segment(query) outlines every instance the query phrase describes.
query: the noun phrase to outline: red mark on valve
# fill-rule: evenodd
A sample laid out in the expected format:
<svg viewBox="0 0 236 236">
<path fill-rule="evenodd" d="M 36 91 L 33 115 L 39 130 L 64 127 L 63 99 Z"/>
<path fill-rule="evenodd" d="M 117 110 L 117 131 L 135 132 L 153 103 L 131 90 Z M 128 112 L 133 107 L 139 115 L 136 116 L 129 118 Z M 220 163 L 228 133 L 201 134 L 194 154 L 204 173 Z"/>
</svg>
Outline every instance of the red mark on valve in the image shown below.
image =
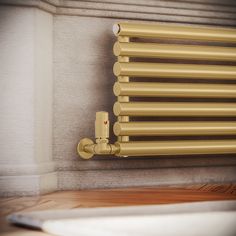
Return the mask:
<svg viewBox="0 0 236 236">
<path fill-rule="evenodd" d="M 107 123 L 107 121 L 104 121 L 105 126 Z"/>
</svg>

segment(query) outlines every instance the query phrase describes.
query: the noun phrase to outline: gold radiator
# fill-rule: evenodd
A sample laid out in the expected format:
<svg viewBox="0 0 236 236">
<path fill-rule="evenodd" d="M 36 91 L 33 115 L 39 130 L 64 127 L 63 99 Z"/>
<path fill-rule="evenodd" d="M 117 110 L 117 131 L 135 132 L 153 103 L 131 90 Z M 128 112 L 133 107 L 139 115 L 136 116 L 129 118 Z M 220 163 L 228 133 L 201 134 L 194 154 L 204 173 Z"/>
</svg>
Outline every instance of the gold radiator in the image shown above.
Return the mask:
<svg viewBox="0 0 236 236">
<path fill-rule="evenodd" d="M 118 118 L 113 127 L 114 133 L 117 137 L 117 143 L 109 144 L 109 125 L 108 112 L 96 112 L 95 131 L 96 143 L 86 137 L 80 141 L 77 148 L 79 155 L 85 159 L 91 158 L 94 154 L 103 155 L 114 155 L 122 157 L 133 156 L 151 156 L 236 153 L 236 139 L 231 138 L 236 134 L 236 120 L 231 120 L 236 117 L 236 103 L 227 99 L 236 99 L 236 85 L 224 81 L 236 81 L 236 54 L 236 29 L 182 26 L 178 25 L 123 23 L 113 25 L 113 31 L 118 40 L 114 45 L 113 50 L 118 59 L 113 68 L 114 73 L 117 78 L 113 90 L 117 100 L 113 108 L 114 113 Z M 135 137 L 140 136 L 147 137 L 156 136 L 158 141 L 151 140 L 147 141 L 131 141 L 131 136 Z M 190 99 L 186 101 L 163 102 L 160 98 L 169 98 Z M 152 120 L 151 117 L 162 118 L 176 118 L 175 121 Z M 199 140 L 194 136 L 213 136 L 211 140 Z M 178 136 L 178 140 L 160 140 L 160 137 L 171 137 Z M 220 101 L 206 101 L 206 99 L 224 99 L 224 102 Z M 130 120 L 136 117 L 143 117 L 144 121 Z M 194 117 L 203 119 L 198 121 L 189 119 Z M 159 102 L 149 99 L 159 98 Z M 222 139 L 214 138 L 215 136 L 222 136 Z M 139 100 L 130 101 L 133 97 Z M 203 99 L 197 102 L 192 99 Z M 180 60 L 177 64 L 172 60 Z M 140 101 L 140 97 L 148 100 Z M 162 44 L 163 40 L 170 41 Z M 188 82 L 181 82 L 184 78 Z M 208 44 L 213 42 L 213 47 Z M 179 118 L 185 118 L 182 122 Z M 159 60 L 170 60 L 163 62 Z M 163 81 L 154 81 L 158 79 Z"/>
</svg>

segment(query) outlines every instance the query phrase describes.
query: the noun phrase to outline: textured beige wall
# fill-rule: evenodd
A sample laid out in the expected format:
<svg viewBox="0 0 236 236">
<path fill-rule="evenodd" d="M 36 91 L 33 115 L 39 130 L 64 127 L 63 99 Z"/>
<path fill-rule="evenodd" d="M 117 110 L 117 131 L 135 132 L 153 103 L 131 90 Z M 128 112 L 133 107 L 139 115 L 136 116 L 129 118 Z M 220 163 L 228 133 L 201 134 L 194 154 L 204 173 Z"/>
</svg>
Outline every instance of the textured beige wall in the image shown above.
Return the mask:
<svg viewBox="0 0 236 236">
<path fill-rule="evenodd" d="M 109 111 L 111 121 L 114 121 L 112 109 L 115 98 L 112 91 L 112 87 L 115 80 L 112 70 L 115 59 L 112 54 L 112 49 L 115 38 L 112 34 L 112 25 L 116 20 L 81 17 L 65 16 L 56 16 L 54 19 L 54 158 L 61 161 L 79 160 L 76 151 L 77 142 L 80 138 L 88 136 L 94 138 L 94 130 L 95 112 L 101 110 Z"/>
</svg>

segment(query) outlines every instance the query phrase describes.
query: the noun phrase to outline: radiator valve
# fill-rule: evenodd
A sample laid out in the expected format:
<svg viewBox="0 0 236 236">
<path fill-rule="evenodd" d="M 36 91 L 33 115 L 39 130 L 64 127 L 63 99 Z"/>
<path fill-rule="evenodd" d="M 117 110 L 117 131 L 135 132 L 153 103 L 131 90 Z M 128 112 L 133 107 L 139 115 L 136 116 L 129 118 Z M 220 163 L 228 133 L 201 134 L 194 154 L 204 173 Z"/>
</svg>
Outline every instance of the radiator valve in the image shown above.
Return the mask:
<svg viewBox="0 0 236 236">
<path fill-rule="evenodd" d="M 91 139 L 85 138 L 80 141 L 77 147 L 78 154 L 84 159 L 88 159 L 92 158 L 94 154 L 103 155 L 115 154 L 118 150 L 118 149 L 115 145 L 111 144 L 109 144 L 109 121 L 108 112 L 100 111 L 96 113 L 95 128 L 95 135 L 96 143 L 94 143 Z"/>
</svg>

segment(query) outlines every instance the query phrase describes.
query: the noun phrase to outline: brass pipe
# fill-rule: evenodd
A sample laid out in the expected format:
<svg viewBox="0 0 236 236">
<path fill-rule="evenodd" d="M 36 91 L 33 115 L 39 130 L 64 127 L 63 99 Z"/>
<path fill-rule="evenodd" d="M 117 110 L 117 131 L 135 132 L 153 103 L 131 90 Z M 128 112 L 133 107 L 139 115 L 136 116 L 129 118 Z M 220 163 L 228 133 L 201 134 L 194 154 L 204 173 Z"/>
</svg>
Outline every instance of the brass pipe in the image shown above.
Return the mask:
<svg viewBox="0 0 236 236">
<path fill-rule="evenodd" d="M 132 23 L 127 22 L 123 23 L 118 23 L 113 26 L 113 31 L 116 36 L 140 37 L 143 38 L 161 38 L 168 39 L 172 38 L 177 39 L 198 40 L 218 42 L 236 42 L 236 31 L 235 29 L 215 27 L 206 27 L 186 26 L 174 24 L 173 25 L 167 24 L 146 24 Z"/>
<path fill-rule="evenodd" d="M 151 43 L 124 43 L 116 42 L 113 47 L 113 51 L 116 56 L 141 57 L 161 58 L 168 59 L 190 59 L 203 60 L 226 61 L 236 61 L 236 49 L 231 47 L 222 47 L 210 46 L 188 45 L 163 44 Z"/>
<path fill-rule="evenodd" d="M 122 83 L 116 82 L 113 87 L 113 91 L 116 96 L 120 96 L 141 97 L 171 97 L 194 98 L 236 98 L 236 85 L 230 84 L 231 85 L 219 84 L 208 84 L 186 83 L 165 83 L 143 82 L 138 82 Z"/>
<path fill-rule="evenodd" d="M 117 151 L 117 147 L 115 145 L 107 143 L 98 143 L 96 144 L 88 144 L 84 146 L 84 151 L 93 155 L 97 154 L 98 155 L 111 155 L 116 153 Z"/>
<path fill-rule="evenodd" d="M 223 154 L 236 153 L 236 140 L 200 140 L 202 141 L 196 140 L 185 140 L 181 141 L 140 141 L 121 143 L 116 143 L 118 149 L 117 156 L 152 156 L 173 155 L 182 155 L 205 154 Z"/>
<path fill-rule="evenodd" d="M 178 136 L 195 135 L 236 135 L 236 122 L 228 121 L 230 122 L 219 122 L 215 121 L 205 122 L 200 121 L 200 122 L 185 121 L 175 122 L 170 121 L 168 122 L 136 122 L 122 123 L 116 122 L 113 127 L 114 134 L 117 136 L 119 135 L 140 136 L 170 136 L 174 135 Z"/>
<path fill-rule="evenodd" d="M 117 145 L 111 144 L 110 144 L 107 142 L 102 142 L 94 143 L 93 140 L 92 140 L 88 138 L 85 138 L 81 139 L 77 146 L 77 152 L 81 158 L 86 159 L 86 160 L 91 158 L 95 155 L 113 155 L 117 153 L 119 149 L 118 149 Z"/>
<path fill-rule="evenodd" d="M 211 65 L 206 65 L 184 64 L 158 63 L 150 63 L 138 62 L 122 63 L 116 62 L 113 67 L 113 71 L 116 76 L 144 77 L 170 78 L 194 78 L 199 79 L 225 79 L 236 80 L 236 66 Z"/>
<path fill-rule="evenodd" d="M 116 102 L 113 107 L 113 111 L 116 116 L 122 115 L 135 116 L 157 116 L 161 117 L 166 116 L 175 117 L 236 117 L 236 103 L 213 103 L 179 102 L 136 102 L 122 103 Z"/>
</svg>

